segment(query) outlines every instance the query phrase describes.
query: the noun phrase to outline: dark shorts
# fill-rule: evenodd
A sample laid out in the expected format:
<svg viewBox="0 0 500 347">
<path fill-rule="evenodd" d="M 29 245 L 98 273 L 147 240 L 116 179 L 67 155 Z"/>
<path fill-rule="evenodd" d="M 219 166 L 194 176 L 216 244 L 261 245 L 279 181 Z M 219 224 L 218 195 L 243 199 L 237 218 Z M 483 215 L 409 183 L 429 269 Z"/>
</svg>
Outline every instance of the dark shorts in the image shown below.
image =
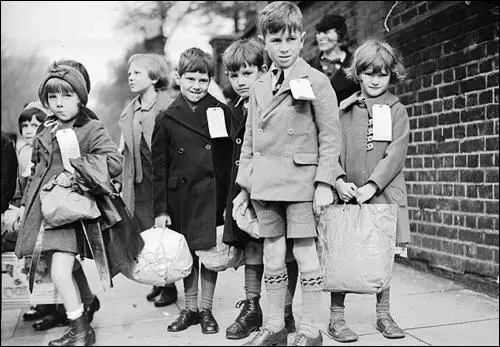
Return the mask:
<svg viewBox="0 0 500 347">
<path fill-rule="evenodd" d="M 259 200 L 251 200 L 253 206 L 257 215 L 260 237 L 273 237 L 284 236 L 287 238 L 305 238 L 317 236 L 316 227 L 316 222 L 311 201 L 305 202 L 260 201 Z"/>
</svg>

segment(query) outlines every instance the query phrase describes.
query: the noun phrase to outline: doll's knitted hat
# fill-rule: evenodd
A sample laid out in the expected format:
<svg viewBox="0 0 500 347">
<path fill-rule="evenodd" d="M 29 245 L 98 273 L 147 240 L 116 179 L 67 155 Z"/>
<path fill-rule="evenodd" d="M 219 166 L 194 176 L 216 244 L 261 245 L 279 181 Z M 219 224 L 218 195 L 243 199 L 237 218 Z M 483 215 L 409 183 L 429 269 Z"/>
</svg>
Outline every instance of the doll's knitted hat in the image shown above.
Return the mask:
<svg viewBox="0 0 500 347">
<path fill-rule="evenodd" d="M 38 95 L 43 105 L 44 101 L 43 99 L 42 101 L 44 88 L 47 81 L 53 78 L 58 78 L 63 80 L 69 83 L 79 98 L 81 103 L 85 106 L 88 100 L 88 93 L 85 80 L 82 74 L 76 69 L 67 65 L 57 64 L 55 61 L 49 68 L 45 77 L 40 86 L 38 90 Z"/>
</svg>

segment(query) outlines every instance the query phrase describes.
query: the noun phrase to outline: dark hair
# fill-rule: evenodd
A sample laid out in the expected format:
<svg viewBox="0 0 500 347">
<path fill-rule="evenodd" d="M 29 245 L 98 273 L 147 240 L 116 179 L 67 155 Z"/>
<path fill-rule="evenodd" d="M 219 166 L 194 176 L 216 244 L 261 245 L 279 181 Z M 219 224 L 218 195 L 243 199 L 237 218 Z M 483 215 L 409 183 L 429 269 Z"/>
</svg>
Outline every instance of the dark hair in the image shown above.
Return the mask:
<svg viewBox="0 0 500 347">
<path fill-rule="evenodd" d="M 232 43 L 223 53 L 222 60 L 227 70 L 232 71 L 238 71 L 243 66 L 256 66 L 260 69 L 264 63 L 264 46 L 260 41 L 254 38 L 247 38 L 245 39 L 240 39 Z"/>
<path fill-rule="evenodd" d="M 40 123 L 42 123 L 46 120 L 47 116 L 45 112 L 36 107 L 32 107 L 30 108 L 24 109 L 21 113 L 18 119 L 18 127 L 20 135 L 22 132 L 22 125 L 24 122 L 31 121 L 34 115 Z"/>
<path fill-rule="evenodd" d="M 177 71 L 180 77 L 185 73 L 190 72 L 194 72 L 207 73 L 210 78 L 214 76 L 214 62 L 212 58 L 209 54 L 198 48 L 193 47 L 186 50 L 182 53 L 180 57 Z"/>
<path fill-rule="evenodd" d="M 76 93 L 75 89 L 71 85 L 70 83 L 65 80 L 53 77 L 47 80 L 47 81 L 44 85 L 40 98 L 41 102 L 44 107 L 49 108 L 48 97 L 48 93 Z M 81 104 L 81 99 L 80 102 Z"/>
<path fill-rule="evenodd" d="M 344 17 L 339 15 L 333 14 L 326 14 L 315 26 L 317 32 L 325 33 L 331 29 L 334 29 L 338 36 L 338 41 L 341 47 L 346 47 L 348 44 L 347 28 Z M 314 40 L 314 44 L 318 45 L 317 44 L 316 40 Z"/>
<path fill-rule="evenodd" d="M 277 1 L 267 4 L 259 14 L 259 28 L 261 33 L 264 37 L 269 33 L 278 33 L 284 30 L 288 31 L 289 33 L 297 31 L 303 32 L 303 17 L 299 7 L 294 3 L 287 1 Z"/>
<path fill-rule="evenodd" d="M 66 65 L 74 68 L 78 70 L 83 76 L 84 77 L 87 91 L 87 93 L 90 93 L 91 85 L 90 78 L 88 73 L 84 65 L 77 61 L 69 59 L 62 59 L 57 61 L 57 64 L 62 65 Z"/>
</svg>

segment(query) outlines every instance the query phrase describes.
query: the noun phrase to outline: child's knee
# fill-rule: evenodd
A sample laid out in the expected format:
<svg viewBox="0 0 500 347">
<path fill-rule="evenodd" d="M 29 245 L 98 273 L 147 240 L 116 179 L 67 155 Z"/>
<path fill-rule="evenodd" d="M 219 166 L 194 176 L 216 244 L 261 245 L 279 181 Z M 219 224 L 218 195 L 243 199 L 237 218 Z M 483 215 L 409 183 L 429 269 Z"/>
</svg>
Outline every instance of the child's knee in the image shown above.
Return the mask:
<svg viewBox="0 0 500 347">
<path fill-rule="evenodd" d="M 249 242 L 245 247 L 245 264 L 252 265 L 259 265 L 263 264 L 263 243 Z"/>
<path fill-rule="evenodd" d="M 301 238 L 294 240 L 293 254 L 298 264 L 299 269 L 300 273 L 314 271 L 321 267 L 320 265 L 315 243 L 314 238 Z"/>
<path fill-rule="evenodd" d="M 264 247 L 264 263 L 267 268 L 273 270 L 277 270 L 285 267 L 286 244 L 283 237 L 283 242 L 277 242 L 269 243 L 265 242 Z"/>
</svg>

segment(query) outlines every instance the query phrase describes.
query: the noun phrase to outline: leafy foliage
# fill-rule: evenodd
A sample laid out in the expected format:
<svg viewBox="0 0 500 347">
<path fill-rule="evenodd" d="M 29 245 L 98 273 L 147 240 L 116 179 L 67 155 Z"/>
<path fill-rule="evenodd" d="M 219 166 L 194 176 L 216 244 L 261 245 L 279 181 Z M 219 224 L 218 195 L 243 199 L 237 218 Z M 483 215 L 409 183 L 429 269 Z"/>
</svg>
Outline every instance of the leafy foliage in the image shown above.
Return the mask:
<svg viewBox="0 0 500 347">
<path fill-rule="evenodd" d="M 35 49 L 29 54 L 21 55 L 14 55 L 10 53 L 9 45 L 2 36 L 1 59 L 1 122 L 2 130 L 8 132 L 17 133 L 17 124 L 18 118 L 27 103 L 38 100 L 37 90 L 47 68 L 50 64 L 49 60 L 45 57 L 40 55 Z"/>
</svg>

